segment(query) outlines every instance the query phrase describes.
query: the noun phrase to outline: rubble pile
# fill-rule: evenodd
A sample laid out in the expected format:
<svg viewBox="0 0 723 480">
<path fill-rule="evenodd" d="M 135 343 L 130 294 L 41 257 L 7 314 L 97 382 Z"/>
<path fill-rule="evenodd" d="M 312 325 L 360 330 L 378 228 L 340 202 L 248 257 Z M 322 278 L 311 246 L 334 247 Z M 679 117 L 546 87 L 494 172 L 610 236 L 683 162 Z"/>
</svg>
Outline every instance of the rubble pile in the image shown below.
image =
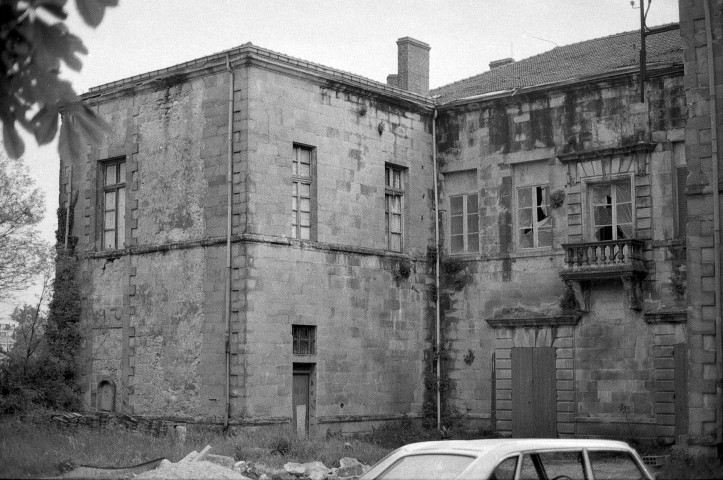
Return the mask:
<svg viewBox="0 0 723 480">
<path fill-rule="evenodd" d="M 285 464 L 283 468 L 273 468 L 260 464 L 243 461 L 235 461 L 232 457 L 208 454 L 212 447 L 208 446 L 200 452 L 193 451 L 176 464 L 164 459 L 155 469 L 144 472 L 134 477 L 141 479 L 225 479 L 248 480 L 355 480 L 369 469 L 369 465 L 364 465 L 356 459 L 347 457 L 341 459 L 338 467 L 329 468 L 321 462 L 311 462 L 303 463 L 289 462 Z"/>
</svg>

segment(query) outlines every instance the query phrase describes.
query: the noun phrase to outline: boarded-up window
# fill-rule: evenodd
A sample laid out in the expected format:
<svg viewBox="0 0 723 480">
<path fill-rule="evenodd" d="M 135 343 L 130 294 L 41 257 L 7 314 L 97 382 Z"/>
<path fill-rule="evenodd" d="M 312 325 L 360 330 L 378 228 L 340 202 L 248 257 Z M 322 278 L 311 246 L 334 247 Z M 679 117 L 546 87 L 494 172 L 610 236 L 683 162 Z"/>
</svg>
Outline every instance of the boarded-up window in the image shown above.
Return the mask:
<svg viewBox="0 0 723 480">
<path fill-rule="evenodd" d="M 103 236 L 102 241 L 103 249 L 112 249 L 123 248 L 125 243 L 125 197 L 126 165 L 124 160 L 117 160 L 102 163 L 103 189 L 102 207 L 103 213 Z"/>
<path fill-rule="evenodd" d="M 475 253 L 479 251 L 479 219 L 478 196 L 477 194 L 450 196 L 450 250 L 451 254 Z"/>
<path fill-rule="evenodd" d="M 520 248 L 529 248 L 550 247 L 552 244 L 552 225 L 550 219 L 549 190 L 549 186 L 532 186 L 517 189 L 519 241 Z"/>
<path fill-rule="evenodd" d="M 387 249 L 391 251 L 398 252 L 402 252 L 403 222 L 403 196 L 404 192 L 403 187 L 403 169 L 396 167 L 387 165 L 385 168 L 385 211 L 386 239 Z"/>
<path fill-rule="evenodd" d="M 298 325 L 292 325 L 293 350 L 293 354 L 298 355 L 311 355 L 316 353 L 316 345 L 315 341 L 316 337 L 316 326 Z"/>
<path fill-rule="evenodd" d="M 292 227 L 291 236 L 298 239 L 305 240 L 311 240 L 312 222 L 312 196 L 313 174 L 313 149 L 306 147 L 295 145 L 293 149 L 292 170 L 292 219 L 291 223 Z"/>
</svg>

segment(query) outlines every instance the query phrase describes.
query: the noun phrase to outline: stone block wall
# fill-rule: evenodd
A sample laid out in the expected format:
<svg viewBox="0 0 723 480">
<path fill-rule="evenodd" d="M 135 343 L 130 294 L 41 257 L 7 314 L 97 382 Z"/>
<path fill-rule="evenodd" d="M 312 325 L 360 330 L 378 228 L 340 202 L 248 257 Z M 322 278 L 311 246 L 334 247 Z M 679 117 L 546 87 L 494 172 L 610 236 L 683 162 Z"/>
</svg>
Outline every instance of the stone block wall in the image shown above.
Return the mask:
<svg viewBox="0 0 723 480">
<path fill-rule="evenodd" d="M 679 0 L 680 26 L 684 50 L 687 120 L 685 130 L 685 152 L 690 172 L 686 182 L 688 214 L 687 271 L 689 310 L 689 356 L 688 389 L 689 423 L 688 436 L 682 439 L 695 450 L 705 453 L 714 453 L 716 445 L 719 452 L 722 437 L 721 402 L 721 388 L 720 327 L 715 323 L 720 321 L 720 291 L 716 292 L 715 269 L 720 267 L 720 258 L 716 258 L 714 240 L 714 190 L 721 186 L 712 185 L 714 161 L 721 172 L 720 153 L 723 146 L 723 42 L 723 12 L 720 1 Z M 711 28 L 708 32 L 706 20 L 706 2 Z M 714 155 L 713 140 L 717 137 L 717 159 Z M 711 95 L 711 73 L 714 83 L 714 99 Z M 717 121 L 711 121 L 713 112 Z"/>
<path fill-rule="evenodd" d="M 291 230 L 291 162 L 294 144 L 312 147 L 316 158 L 315 182 L 317 194 L 312 206 L 316 214 L 317 240 L 321 242 L 385 250 L 385 163 L 403 168 L 404 200 L 404 254 L 425 255 L 432 226 L 433 203 L 430 193 L 433 172 L 429 114 L 406 110 L 362 92 L 348 91 L 338 87 L 331 82 L 321 84 L 253 67 L 249 72 L 249 96 L 248 163 L 249 203 L 248 232 L 289 238 Z"/>
</svg>

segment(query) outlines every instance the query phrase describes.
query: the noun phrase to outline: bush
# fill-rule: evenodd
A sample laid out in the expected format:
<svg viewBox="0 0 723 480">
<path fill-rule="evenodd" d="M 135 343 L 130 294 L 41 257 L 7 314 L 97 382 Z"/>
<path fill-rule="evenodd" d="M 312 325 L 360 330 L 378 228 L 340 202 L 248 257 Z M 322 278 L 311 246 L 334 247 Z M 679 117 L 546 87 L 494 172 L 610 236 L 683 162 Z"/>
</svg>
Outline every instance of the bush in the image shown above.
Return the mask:
<svg viewBox="0 0 723 480">
<path fill-rule="evenodd" d="M 667 465 L 665 465 L 655 477 L 658 480 L 718 479 L 723 478 L 723 467 L 719 460 L 700 456 L 693 456 L 682 453 L 673 453 L 671 460 Z"/>
</svg>

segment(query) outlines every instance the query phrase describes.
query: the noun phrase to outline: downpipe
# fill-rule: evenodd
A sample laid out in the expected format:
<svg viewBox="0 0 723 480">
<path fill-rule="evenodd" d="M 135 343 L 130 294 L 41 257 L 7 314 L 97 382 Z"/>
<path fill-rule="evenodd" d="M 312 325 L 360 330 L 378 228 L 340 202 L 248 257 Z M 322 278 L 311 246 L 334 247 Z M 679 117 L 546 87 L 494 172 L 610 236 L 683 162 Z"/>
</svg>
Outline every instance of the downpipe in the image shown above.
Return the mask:
<svg viewBox="0 0 723 480">
<path fill-rule="evenodd" d="M 439 224 L 439 209 L 438 184 L 436 134 L 436 127 L 437 111 L 435 107 L 433 114 L 432 130 L 433 150 L 434 199 L 435 217 L 435 257 L 436 261 L 435 272 L 435 321 L 436 335 L 435 339 L 436 373 L 436 393 L 437 427 L 439 431 L 442 431 L 441 416 L 441 357 L 440 353 L 441 341 L 440 310 L 440 252 L 439 243 L 440 239 Z"/>
<path fill-rule="evenodd" d="M 226 67 L 229 77 L 228 117 L 227 150 L 227 224 L 226 247 L 226 267 L 225 304 L 226 329 L 225 336 L 226 380 L 225 384 L 226 388 L 226 398 L 224 428 L 228 428 L 231 414 L 231 347 L 230 343 L 231 335 L 231 297 L 232 275 L 232 258 L 231 245 L 233 201 L 233 121 L 234 99 L 234 74 L 231 68 L 229 55 L 227 53 L 226 58 Z"/>
</svg>

